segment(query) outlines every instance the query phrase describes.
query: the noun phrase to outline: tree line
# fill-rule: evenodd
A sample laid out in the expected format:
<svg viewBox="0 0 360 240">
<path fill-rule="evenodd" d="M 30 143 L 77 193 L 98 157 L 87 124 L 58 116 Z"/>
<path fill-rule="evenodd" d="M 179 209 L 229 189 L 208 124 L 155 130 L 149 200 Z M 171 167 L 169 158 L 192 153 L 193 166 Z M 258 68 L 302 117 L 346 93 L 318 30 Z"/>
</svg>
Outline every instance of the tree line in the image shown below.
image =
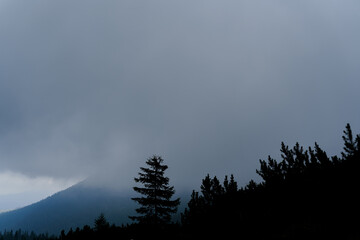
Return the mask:
<svg viewBox="0 0 360 240">
<path fill-rule="evenodd" d="M 13 231 L 14 230 L 0 232 L 0 240 L 57 240 L 57 237 L 53 236 L 49 236 L 48 234 L 36 234 L 36 233 L 32 231 L 30 232 L 26 231 L 22 231 L 20 228 L 19 230 Z"/>
<path fill-rule="evenodd" d="M 227 179 L 222 187 L 215 176 L 212 180 L 208 175 L 203 181 L 200 193 L 194 191 L 188 206 L 183 215 L 183 228 L 190 238 L 196 239 L 204 237 L 210 238 L 216 236 L 220 238 L 225 237 L 237 236 L 249 239 L 360 239 L 359 223 L 360 203 L 359 191 L 360 135 L 354 136 L 348 123 L 344 132 L 344 149 L 340 157 L 334 156 L 330 157 L 316 142 L 314 147 L 306 149 L 296 143 L 293 149 L 281 142 L 281 161 L 277 161 L 270 156 L 265 160 L 260 160 L 260 169 L 255 171 L 264 179 L 261 183 L 250 182 L 244 187 L 234 191 L 226 191 Z"/>
<path fill-rule="evenodd" d="M 186 209 L 181 214 L 181 222 L 173 223 L 170 218 L 176 211 L 181 199 L 172 199 L 175 190 L 173 186 L 169 186 L 169 178 L 164 175 L 167 168 L 162 157 L 154 156 L 148 159 L 146 163 L 147 167 L 142 167 L 135 181 L 143 186 L 137 186 L 133 188 L 140 196 L 132 198 L 140 205 L 136 210 L 138 215 L 129 217 L 135 222 L 124 226 L 109 225 L 104 215 L 100 215 L 94 222 L 94 227 L 85 226 L 81 229 L 71 230 L 66 233 L 62 231 L 58 239 L 64 240 L 81 239 L 224 239 L 352 239 L 360 239 L 360 222 L 359 218 L 360 210 L 359 184 L 360 144 L 360 135 L 353 135 L 350 125 L 347 123 L 343 136 L 344 146 L 340 156 L 329 156 L 317 143 L 312 147 L 304 148 L 297 143 L 291 148 L 284 143 L 281 143 L 281 160 L 277 161 L 270 156 L 265 160 L 260 160 L 260 167 L 255 172 L 263 179 L 259 184 L 252 180 L 246 186 L 239 187 L 233 175 L 227 176 L 222 180 L 215 176 L 206 175 L 201 183 L 200 191 L 193 191 Z"/>
</svg>

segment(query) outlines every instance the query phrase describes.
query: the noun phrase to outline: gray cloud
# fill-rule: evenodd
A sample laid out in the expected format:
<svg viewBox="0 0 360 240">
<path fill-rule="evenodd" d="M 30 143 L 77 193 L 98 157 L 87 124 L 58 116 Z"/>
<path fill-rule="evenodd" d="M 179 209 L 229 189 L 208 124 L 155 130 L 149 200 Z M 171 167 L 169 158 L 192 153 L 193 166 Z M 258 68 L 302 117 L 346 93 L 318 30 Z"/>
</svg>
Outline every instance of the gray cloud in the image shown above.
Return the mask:
<svg viewBox="0 0 360 240">
<path fill-rule="evenodd" d="M 0 155 L 2 168 L 30 175 L 49 175 L 55 177 L 82 177 L 99 173 L 109 176 L 109 171 L 121 176 L 122 182 L 130 182 L 146 158 L 154 154 L 163 155 L 170 167 L 169 174 L 178 185 L 191 186 L 200 184 L 200 179 L 207 173 L 220 175 L 235 173 L 242 184 L 254 177 L 259 158 L 265 159 L 268 154 L 277 156 L 281 140 L 293 145 L 297 141 L 307 146 L 317 141 L 332 154 L 338 154 L 341 149 L 341 134 L 346 123 L 351 122 L 356 132 L 360 116 L 356 108 L 359 85 L 360 40 L 358 2 L 303 1 L 298 3 L 281 1 L 105 1 L 48 1 L 26 2 L 2 1 L 0 18 Z"/>
</svg>

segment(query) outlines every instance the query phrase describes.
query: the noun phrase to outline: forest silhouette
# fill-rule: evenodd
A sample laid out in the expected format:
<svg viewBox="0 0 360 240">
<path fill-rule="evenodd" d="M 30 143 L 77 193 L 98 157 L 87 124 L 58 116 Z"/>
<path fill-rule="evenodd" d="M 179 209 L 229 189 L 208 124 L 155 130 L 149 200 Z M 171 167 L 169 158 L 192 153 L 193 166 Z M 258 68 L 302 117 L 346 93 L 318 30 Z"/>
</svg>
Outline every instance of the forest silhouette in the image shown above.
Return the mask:
<svg viewBox="0 0 360 240">
<path fill-rule="evenodd" d="M 269 156 L 267 160 L 260 160 L 260 167 L 255 172 L 263 179 L 259 184 L 252 180 L 244 187 L 239 187 L 233 175 L 226 176 L 222 182 L 215 176 L 206 175 L 201 184 L 200 191 L 193 191 L 186 208 L 181 214 L 181 222 L 172 222 L 167 217 L 165 221 L 148 222 L 140 221 L 121 226 L 110 225 L 103 213 L 95 220 L 93 228 L 87 225 L 82 228 L 71 229 L 67 232 L 62 231 L 58 237 L 49 237 L 45 235 L 28 234 L 21 238 L 21 231 L 16 238 L 13 232 L 7 232 L 0 234 L 0 240 L 17 239 L 59 239 L 63 240 L 90 239 L 255 239 L 360 239 L 359 215 L 360 211 L 359 183 L 360 145 L 360 135 L 353 135 L 350 125 L 347 123 L 343 136 L 344 146 L 340 156 L 329 156 L 316 142 L 314 147 L 304 148 L 297 143 L 292 148 L 281 142 L 281 160 L 278 161 Z M 171 202 L 173 207 L 178 204 L 177 199 Z M 139 211 L 144 214 L 152 214 L 150 211 Z M 170 186 L 171 193 L 167 199 L 169 200 L 174 191 Z M 141 191 L 149 193 L 144 187 Z M 145 178 L 147 171 L 141 176 Z M 145 203 L 142 207 L 150 205 Z M 139 198 L 135 198 L 140 203 Z"/>
</svg>

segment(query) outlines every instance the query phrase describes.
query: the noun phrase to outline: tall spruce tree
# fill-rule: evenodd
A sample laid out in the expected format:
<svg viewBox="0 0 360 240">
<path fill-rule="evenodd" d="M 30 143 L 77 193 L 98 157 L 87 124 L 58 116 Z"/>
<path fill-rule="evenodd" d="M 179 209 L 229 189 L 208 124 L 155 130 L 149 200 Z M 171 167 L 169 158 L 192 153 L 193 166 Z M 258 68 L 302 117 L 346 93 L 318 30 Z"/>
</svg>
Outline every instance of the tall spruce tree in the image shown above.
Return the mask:
<svg viewBox="0 0 360 240">
<path fill-rule="evenodd" d="M 154 156 L 150 158 L 145 163 L 150 167 L 148 168 L 140 167 L 141 171 L 138 178 L 134 178 L 135 182 L 142 183 L 145 187 L 136 187 L 132 188 L 137 192 L 144 196 L 142 197 L 131 198 L 136 202 L 142 206 L 136 209 L 136 211 L 141 216 L 130 216 L 131 219 L 143 224 L 152 224 L 156 225 L 169 223 L 171 219 L 171 214 L 176 213 L 178 205 L 180 204 L 180 198 L 171 201 L 171 199 L 175 191 L 173 186 L 169 186 L 169 178 L 164 176 L 164 173 L 168 166 L 163 164 L 163 159 L 159 156 Z"/>
</svg>

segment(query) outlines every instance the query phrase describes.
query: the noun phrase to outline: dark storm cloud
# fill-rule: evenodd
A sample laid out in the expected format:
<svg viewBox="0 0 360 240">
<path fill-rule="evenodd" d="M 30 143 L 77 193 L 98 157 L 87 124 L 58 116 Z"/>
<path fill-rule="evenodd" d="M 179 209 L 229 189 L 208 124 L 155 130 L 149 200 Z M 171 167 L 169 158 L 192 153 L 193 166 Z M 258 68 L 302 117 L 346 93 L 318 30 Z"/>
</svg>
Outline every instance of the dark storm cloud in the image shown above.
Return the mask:
<svg viewBox="0 0 360 240">
<path fill-rule="evenodd" d="M 198 185 L 201 178 L 207 173 L 220 175 L 235 173 L 242 184 L 254 177 L 259 158 L 266 158 L 269 153 L 277 157 L 280 141 L 310 145 L 316 140 L 334 155 L 341 150 L 341 132 L 347 122 L 351 122 L 356 131 L 360 116 L 356 109 L 356 97 L 359 87 L 360 38 L 358 9 L 360 4 L 355 1 L 338 2 L 334 1 L 303 1 L 298 3 L 285 1 L 75 1 L 48 1 L 26 2 L 2 1 L 0 9 L 0 154 L 2 168 L 30 175 L 48 175 L 56 177 L 83 177 L 97 173 L 108 177 L 110 170 L 130 182 L 146 158 L 154 154 L 163 155 L 170 167 L 169 173 L 179 185 Z"/>
</svg>

